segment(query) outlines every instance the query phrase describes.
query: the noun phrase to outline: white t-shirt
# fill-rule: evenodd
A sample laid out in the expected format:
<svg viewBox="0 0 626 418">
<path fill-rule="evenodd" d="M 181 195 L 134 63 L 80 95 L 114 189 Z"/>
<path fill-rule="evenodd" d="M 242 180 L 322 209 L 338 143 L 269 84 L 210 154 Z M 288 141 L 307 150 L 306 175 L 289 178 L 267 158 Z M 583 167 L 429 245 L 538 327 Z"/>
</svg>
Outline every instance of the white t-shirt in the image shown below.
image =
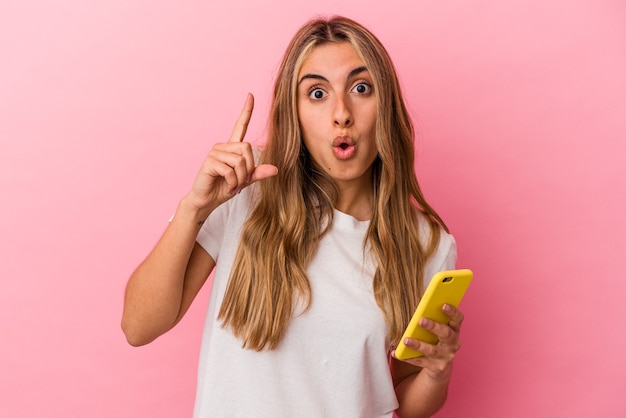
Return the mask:
<svg viewBox="0 0 626 418">
<path fill-rule="evenodd" d="M 388 364 L 389 344 L 387 340 L 387 328 L 382 313 L 375 300 L 372 289 L 374 266 L 369 257 L 363 258 L 363 240 L 370 221 L 361 221 L 335 210 L 332 228 L 321 240 L 319 247 L 307 271 L 312 290 L 312 302 L 307 311 L 292 318 L 278 347 L 273 350 L 256 351 L 242 348 L 242 343 L 216 321 L 238 245 L 241 229 L 251 205 L 252 185 L 214 211 L 198 234 L 197 241 L 217 262 L 204 329 L 200 356 L 194 417 L 269 417 L 391 417 L 398 406 Z M 425 268 L 426 283 L 436 271 L 454 268 L 456 260 L 456 245 L 453 237 L 442 231 L 438 249 Z"/>
</svg>

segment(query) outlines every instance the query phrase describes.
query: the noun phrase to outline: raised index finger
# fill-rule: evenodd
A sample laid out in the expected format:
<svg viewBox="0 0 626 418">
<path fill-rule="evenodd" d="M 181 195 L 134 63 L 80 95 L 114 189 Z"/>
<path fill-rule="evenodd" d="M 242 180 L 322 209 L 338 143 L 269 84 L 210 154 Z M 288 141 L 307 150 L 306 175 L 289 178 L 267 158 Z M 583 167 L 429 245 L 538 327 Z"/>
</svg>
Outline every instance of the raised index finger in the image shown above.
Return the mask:
<svg viewBox="0 0 626 418">
<path fill-rule="evenodd" d="M 252 113 L 254 105 L 254 98 L 252 94 L 248 93 L 243 109 L 239 117 L 236 122 L 230 138 L 228 142 L 242 142 L 247 130 L 248 125 L 251 118 Z"/>
</svg>

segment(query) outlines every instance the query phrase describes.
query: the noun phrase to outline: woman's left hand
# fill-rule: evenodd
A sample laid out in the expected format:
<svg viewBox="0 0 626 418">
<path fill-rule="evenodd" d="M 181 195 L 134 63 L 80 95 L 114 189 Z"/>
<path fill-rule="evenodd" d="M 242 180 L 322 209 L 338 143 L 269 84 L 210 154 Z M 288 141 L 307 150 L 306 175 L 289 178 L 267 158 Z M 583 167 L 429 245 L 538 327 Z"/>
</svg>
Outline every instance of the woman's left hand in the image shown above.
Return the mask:
<svg viewBox="0 0 626 418">
<path fill-rule="evenodd" d="M 415 339 L 405 339 L 404 343 L 408 347 L 417 350 L 425 355 L 421 357 L 410 358 L 402 361 L 423 368 L 422 373 L 425 373 L 433 379 L 442 382 L 446 382 L 450 379 L 454 357 L 461 345 L 459 335 L 464 316 L 459 310 L 450 305 L 445 304 L 442 309 L 446 315 L 450 318 L 450 323 L 445 325 L 423 317 L 420 321 L 420 326 L 438 336 L 439 340 L 437 344 L 431 344 Z"/>
</svg>

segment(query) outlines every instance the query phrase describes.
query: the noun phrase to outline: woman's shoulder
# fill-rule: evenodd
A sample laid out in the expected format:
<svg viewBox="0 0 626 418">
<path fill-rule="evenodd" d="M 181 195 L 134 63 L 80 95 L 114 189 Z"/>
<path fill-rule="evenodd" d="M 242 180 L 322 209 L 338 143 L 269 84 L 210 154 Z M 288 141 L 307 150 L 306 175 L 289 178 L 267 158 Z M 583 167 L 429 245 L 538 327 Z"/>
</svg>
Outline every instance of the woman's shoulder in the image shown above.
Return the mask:
<svg viewBox="0 0 626 418">
<path fill-rule="evenodd" d="M 447 231 L 436 222 L 430 222 L 426 214 L 420 211 L 418 217 L 420 224 L 420 239 L 423 245 L 428 246 L 430 242 L 433 232 L 433 228 L 437 228 L 439 237 L 436 247 L 428 261 L 429 270 L 437 271 L 453 269 L 456 263 L 457 253 L 457 248 L 456 241 L 453 235 Z"/>
</svg>

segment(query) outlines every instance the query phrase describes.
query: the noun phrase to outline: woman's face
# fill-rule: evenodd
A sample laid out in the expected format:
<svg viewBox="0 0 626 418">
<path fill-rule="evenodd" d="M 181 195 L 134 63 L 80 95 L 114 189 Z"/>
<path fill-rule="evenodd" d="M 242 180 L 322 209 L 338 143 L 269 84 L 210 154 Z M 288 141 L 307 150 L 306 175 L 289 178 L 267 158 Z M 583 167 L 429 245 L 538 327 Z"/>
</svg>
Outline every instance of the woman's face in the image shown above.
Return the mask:
<svg viewBox="0 0 626 418">
<path fill-rule="evenodd" d="M 370 73 L 349 42 L 329 43 L 315 47 L 303 63 L 298 75 L 297 100 L 299 120 L 304 143 L 315 163 L 331 177 L 340 189 L 347 187 L 358 187 L 371 190 L 371 169 L 378 152 L 375 142 L 375 129 L 377 114 L 377 102 Z"/>
</svg>

